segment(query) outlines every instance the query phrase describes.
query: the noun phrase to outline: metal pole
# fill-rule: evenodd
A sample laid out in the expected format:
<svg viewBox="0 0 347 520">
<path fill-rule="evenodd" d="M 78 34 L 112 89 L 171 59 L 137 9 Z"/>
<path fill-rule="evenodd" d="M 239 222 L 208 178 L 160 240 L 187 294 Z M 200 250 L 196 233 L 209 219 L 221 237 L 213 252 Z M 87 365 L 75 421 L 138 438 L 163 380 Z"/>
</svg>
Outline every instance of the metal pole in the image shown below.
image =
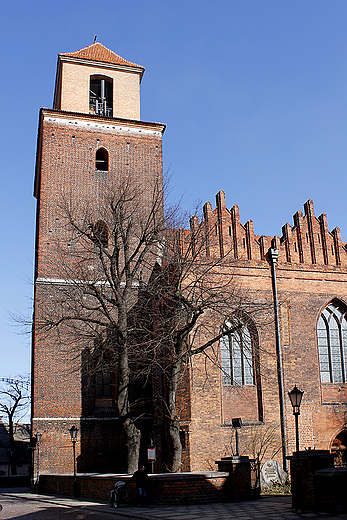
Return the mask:
<svg viewBox="0 0 347 520">
<path fill-rule="evenodd" d="M 299 413 L 295 413 L 295 420 L 296 438 L 296 444 L 297 460 L 299 456 L 299 435 L 298 418 Z"/>
<path fill-rule="evenodd" d="M 39 458 L 40 450 L 39 443 L 37 443 L 37 466 L 36 471 L 36 493 L 38 492 L 39 478 Z"/>
<path fill-rule="evenodd" d="M 300 465 L 299 442 L 299 432 L 298 417 L 300 413 L 300 411 L 296 411 L 298 412 L 294 412 L 295 418 L 296 443 L 296 461 L 297 465 L 296 478 L 296 509 L 298 510 L 302 510 L 301 489 L 301 470 Z"/>
<path fill-rule="evenodd" d="M 276 262 L 279 254 L 279 250 L 270 248 L 269 251 L 269 256 L 271 260 L 271 267 L 273 291 L 274 305 L 275 323 L 276 345 L 277 368 L 278 380 L 280 415 L 281 433 L 282 447 L 283 467 L 284 471 L 288 472 L 287 455 L 287 451 L 286 444 L 287 446 L 286 435 L 285 416 L 284 393 L 282 357 L 280 335 L 278 300 L 277 290 L 276 271 Z"/>
<path fill-rule="evenodd" d="M 236 456 L 239 456 L 239 432 L 237 428 L 235 429 L 236 435 Z"/>
<path fill-rule="evenodd" d="M 73 488 L 73 495 L 76 499 L 77 495 L 77 481 L 76 468 L 76 464 L 75 447 L 76 439 L 74 439 L 72 440 L 73 444 L 73 451 L 74 469 Z"/>
</svg>

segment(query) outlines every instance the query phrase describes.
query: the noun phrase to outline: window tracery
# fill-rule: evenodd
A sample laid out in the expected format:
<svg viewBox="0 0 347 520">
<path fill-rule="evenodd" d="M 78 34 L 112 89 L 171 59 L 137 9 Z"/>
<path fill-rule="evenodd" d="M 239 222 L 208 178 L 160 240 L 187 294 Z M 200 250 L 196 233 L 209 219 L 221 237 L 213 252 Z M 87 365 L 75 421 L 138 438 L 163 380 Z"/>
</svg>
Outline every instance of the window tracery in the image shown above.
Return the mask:
<svg viewBox="0 0 347 520">
<path fill-rule="evenodd" d="M 317 328 L 318 346 L 321 383 L 345 383 L 347 371 L 347 325 L 346 312 L 335 302 L 327 306 L 323 311 L 318 321 Z"/>
<path fill-rule="evenodd" d="M 226 327 L 234 330 L 234 331 L 228 334 L 221 339 L 221 356 L 223 376 L 223 385 L 254 385 L 254 372 L 253 351 L 252 336 L 248 326 L 244 323 L 239 322 L 240 327 L 235 330 L 234 325 L 227 321 Z"/>
</svg>

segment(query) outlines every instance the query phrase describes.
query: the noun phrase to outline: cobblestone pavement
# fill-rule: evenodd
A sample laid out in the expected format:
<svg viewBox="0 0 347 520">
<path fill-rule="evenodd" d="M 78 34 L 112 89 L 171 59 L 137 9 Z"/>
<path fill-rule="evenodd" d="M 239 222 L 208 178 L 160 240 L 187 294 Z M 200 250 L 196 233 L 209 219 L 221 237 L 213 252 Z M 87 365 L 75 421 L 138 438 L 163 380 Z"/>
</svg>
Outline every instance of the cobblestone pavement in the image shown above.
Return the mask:
<svg viewBox="0 0 347 520">
<path fill-rule="evenodd" d="M 26 498 L 18 496 L 2 495 L 0 492 L 0 503 L 2 506 L 2 511 L 0 511 L 0 520 L 7 520 L 11 519 L 22 520 L 109 520 L 113 518 L 119 520 L 129 520 L 129 517 L 119 516 L 114 516 L 102 511 L 96 511 L 95 508 L 85 508 L 80 505 L 66 505 L 62 503 L 58 503 L 45 501 L 39 501 L 30 497 Z"/>
<path fill-rule="evenodd" d="M 307 512 L 299 513 L 292 510 L 291 505 L 291 497 L 281 497 L 277 496 L 263 497 L 256 501 L 247 502 L 182 506 L 154 507 L 139 508 L 123 506 L 114 510 L 104 502 L 32 494 L 25 490 L 0 490 L 0 502 L 3 506 L 3 510 L 0 514 L 0 520 L 9 519 L 27 520 L 31 519 L 40 520 L 70 520 L 74 519 L 78 520 L 91 519 L 100 520 L 113 517 L 118 520 L 132 519 L 147 520 L 220 520 L 241 519 L 245 520 L 254 519 L 276 519 L 280 520 L 299 519 L 321 520 L 326 519 L 347 520 L 347 514 L 332 516 L 328 514 Z"/>
</svg>

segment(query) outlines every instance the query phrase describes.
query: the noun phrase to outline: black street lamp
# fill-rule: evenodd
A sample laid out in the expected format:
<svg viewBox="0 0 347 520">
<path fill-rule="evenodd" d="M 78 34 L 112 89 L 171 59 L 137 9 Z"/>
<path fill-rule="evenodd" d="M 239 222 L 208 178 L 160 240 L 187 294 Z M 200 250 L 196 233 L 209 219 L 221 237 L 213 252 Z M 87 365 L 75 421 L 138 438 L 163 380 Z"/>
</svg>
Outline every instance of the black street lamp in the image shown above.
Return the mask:
<svg viewBox="0 0 347 520">
<path fill-rule="evenodd" d="M 39 474 L 40 454 L 40 443 L 42 436 L 43 435 L 39 432 L 37 432 L 35 436 L 36 440 L 37 453 L 36 476 L 35 489 L 36 487 L 36 493 L 38 492 L 39 480 Z"/>
<path fill-rule="evenodd" d="M 240 456 L 239 449 L 239 428 L 240 430 L 242 426 L 242 422 L 241 418 L 233 418 L 232 421 L 232 425 L 235 430 L 236 436 L 236 456 Z"/>
<path fill-rule="evenodd" d="M 69 430 L 70 435 L 73 446 L 73 454 L 74 468 L 73 489 L 73 496 L 77 498 L 77 484 L 76 463 L 76 456 L 75 447 L 77 439 L 78 429 L 74 426 L 72 426 Z"/>
<path fill-rule="evenodd" d="M 296 461 L 297 465 L 296 478 L 296 509 L 301 509 L 301 477 L 299 457 L 299 436 L 298 417 L 300 414 L 300 408 L 302 397 L 304 392 L 299 390 L 295 384 L 295 386 L 292 391 L 288 393 L 293 409 L 293 414 L 295 417 L 296 442 Z"/>
</svg>

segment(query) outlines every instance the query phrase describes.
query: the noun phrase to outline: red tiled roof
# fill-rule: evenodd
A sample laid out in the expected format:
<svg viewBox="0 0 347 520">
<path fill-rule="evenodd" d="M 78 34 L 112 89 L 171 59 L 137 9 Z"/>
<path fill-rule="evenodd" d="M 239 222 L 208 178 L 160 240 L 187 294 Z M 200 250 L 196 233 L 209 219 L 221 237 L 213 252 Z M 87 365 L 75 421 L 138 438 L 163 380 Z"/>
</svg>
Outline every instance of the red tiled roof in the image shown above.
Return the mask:
<svg viewBox="0 0 347 520">
<path fill-rule="evenodd" d="M 81 58 L 89 60 L 98 61 L 102 62 L 122 65 L 140 67 L 138 68 L 145 69 L 140 65 L 129 62 L 106 47 L 99 42 L 93 43 L 93 44 L 71 53 L 61 53 L 58 55 L 63 56 Z"/>
</svg>

